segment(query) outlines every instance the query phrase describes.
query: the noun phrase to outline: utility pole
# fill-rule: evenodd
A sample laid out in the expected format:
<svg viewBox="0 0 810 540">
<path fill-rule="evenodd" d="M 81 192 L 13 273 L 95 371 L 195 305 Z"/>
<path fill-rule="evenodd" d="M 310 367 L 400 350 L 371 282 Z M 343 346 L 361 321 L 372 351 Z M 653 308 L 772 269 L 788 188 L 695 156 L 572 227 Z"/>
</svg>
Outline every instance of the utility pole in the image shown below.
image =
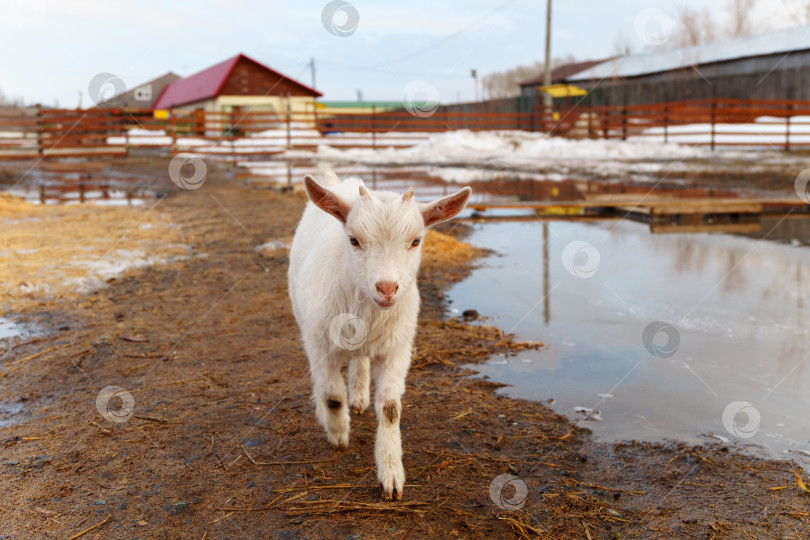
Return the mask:
<svg viewBox="0 0 810 540">
<path fill-rule="evenodd" d="M 311 86 L 314 90 L 316 87 L 316 73 L 315 62 L 314 57 L 311 57 L 310 64 L 311 74 L 311 78 L 312 82 Z"/>
<path fill-rule="evenodd" d="M 471 68 L 471 76 L 473 79 L 474 83 L 475 95 L 475 99 L 476 101 L 480 101 L 479 91 L 479 87 L 477 75 L 477 70 L 473 68 L 472 70 Z"/>
<path fill-rule="evenodd" d="M 546 91 L 543 96 L 543 103 L 544 107 L 552 107 L 552 97 L 548 92 L 548 88 L 551 84 L 551 65 L 550 61 L 551 29 L 551 20 L 552 0 L 547 0 L 546 29 L 545 54 L 544 69 L 544 87 L 546 87 Z"/>
</svg>

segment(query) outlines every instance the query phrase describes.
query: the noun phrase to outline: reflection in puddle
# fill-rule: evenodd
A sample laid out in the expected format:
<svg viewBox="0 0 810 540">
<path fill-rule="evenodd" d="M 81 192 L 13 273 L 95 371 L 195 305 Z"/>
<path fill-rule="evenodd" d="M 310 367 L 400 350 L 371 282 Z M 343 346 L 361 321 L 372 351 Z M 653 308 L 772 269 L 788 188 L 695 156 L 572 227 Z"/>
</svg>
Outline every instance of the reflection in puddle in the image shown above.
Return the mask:
<svg viewBox="0 0 810 540">
<path fill-rule="evenodd" d="M 473 308 L 494 318 L 491 322 L 523 339 L 547 342 L 549 347 L 472 368 L 510 386 L 502 390 L 510 396 L 536 400 L 556 399 L 552 407 L 578 421 L 603 440 L 672 438 L 699 443 L 706 434 L 764 448 L 771 455 L 810 449 L 810 365 L 807 345 L 810 308 L 805 300 L 810 292 L 810 251 L 804 246 L 810 238 L 810 220 L 764 220 L 763 232 L 753 236 L 709 234 L 651 235 L 646 226 L 628 221 L 544 222 L 537 221 L 476 224 L 468 242 L 498 252 L 449 294 L 457 309 Z M 761 416 L 752 436 L 734 436 L 735 427 L 749 424 L 746 414 L 732 415 L 733 424 L 724 426 L 723 413 L 734 402 L 749 402 Z M 676 329 L 676 341 L 653 325 L 653 338 L 644 344 L 645 328 L 658 321 Z M 590 421 L 574 411 L 576 407 L 598 410 L 603 421 Z M 594 248 L 565 252 L 574 241 Z"/>
<path fill-rule="evenodd" d="M 96 204 L 110 206 L 140 206 L 160 196 L 153 187 L 147 187 L 155 181 L 144 175 L 133 176 L 113 171 L 106 162 L 75 159 L 66 159 L 57 161 L 41 161 L 15 172 L 12 177 L 19 178 L 13 185 L 5 189 L 9 194 L 35 204 L 71 204 L 91 202 Z"/>
</svg>

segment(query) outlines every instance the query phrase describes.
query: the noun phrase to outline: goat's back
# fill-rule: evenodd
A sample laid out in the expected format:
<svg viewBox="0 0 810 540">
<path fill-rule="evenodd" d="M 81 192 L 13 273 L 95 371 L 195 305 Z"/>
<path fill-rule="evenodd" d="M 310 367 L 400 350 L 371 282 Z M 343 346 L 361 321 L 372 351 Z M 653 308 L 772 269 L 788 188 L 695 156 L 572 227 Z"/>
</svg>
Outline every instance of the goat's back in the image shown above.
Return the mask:
<svg viewBox="0 0 810 540">
<path fill-rule="evenodd" d="M 351 300 L 350 278 L 346 258 L 346 242 L 344 227 L 339 221 L 316 206 L 312 202 L 308 202 L 293 239 L 291 247 L 288 280 L 289 290 L 294 313 L 299 325 L 303 326 L 309 320 L 335 312 L 339 313 L 346 310 Z M 331 190 L 349 204 L 353 204 L 359 195 L 359 186 L 363 185 L 362 179 L 348 178 L 338 184 L 329 186 Z"/>
</svg>

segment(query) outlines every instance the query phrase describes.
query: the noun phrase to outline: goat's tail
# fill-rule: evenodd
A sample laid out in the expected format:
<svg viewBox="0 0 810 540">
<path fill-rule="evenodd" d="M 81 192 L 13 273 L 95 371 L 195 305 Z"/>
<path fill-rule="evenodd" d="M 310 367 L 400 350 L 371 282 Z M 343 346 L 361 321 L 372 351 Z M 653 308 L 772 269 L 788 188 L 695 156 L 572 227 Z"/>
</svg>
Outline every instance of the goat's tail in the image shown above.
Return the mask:
<svg viewBox="0 0 810 540">
<path fill-rule="evenodd" d="M 333 186 L 337 185 L 341 183 L 340 179 L 333 169 L 328 165 L 321 163 L 318 167 L 318 175 L 321 185 L 326 186 Z"/>
</svg>

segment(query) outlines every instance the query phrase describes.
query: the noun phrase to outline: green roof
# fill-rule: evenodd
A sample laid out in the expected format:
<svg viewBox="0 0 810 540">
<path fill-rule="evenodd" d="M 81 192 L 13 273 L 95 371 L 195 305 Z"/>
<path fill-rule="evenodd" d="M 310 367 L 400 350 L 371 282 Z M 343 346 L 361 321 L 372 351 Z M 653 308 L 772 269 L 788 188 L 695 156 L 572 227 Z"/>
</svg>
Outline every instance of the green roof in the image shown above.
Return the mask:
<svg viewBox="0 0 810 540">
<path fill-rule="evenodd" d="M 372 107 L 392 109 L 399 109 L 403 108 L 403 103 L 400 101 L 367 101 L 318 101 L 321 105 L 332 108 L 357 108 L 361 107 L 368 108 Z"/>
</svg>

